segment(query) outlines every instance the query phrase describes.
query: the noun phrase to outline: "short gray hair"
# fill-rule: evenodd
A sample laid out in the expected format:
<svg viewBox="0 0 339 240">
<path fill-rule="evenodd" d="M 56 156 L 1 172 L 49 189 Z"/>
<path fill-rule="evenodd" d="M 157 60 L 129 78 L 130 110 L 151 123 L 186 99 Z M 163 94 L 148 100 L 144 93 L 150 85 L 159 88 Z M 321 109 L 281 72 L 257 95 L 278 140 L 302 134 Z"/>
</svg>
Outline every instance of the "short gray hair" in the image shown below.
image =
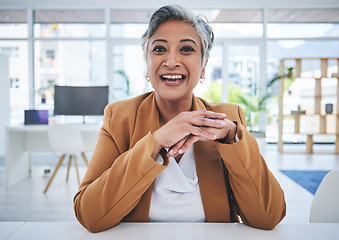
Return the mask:
<svg viewBox="0 0 339 240">
<path fill-rule="evenodd" d="M 207 21 L 204 21 L 200 16 L 196 16 L 188 10 L 178 5 L 168 5 L 160 8 L 153 13 L 150 19 L 148 27 L 146 31 L 142 37 L 142 47 L 145 55 L 145 57 L 148 49 L 148 44 L 149 40 L 154 33 L 161 24 L 168 21 L 173 20 L 177 20 L 182 21 L 191 25 L 194 27 L 201 40 L 202 48 L 202 64 L 205 65 L 209 56 L 209 53 L 212 47 L 214 39 L 214 34 L 212 28 L 208 25 Z"/>
</svg>

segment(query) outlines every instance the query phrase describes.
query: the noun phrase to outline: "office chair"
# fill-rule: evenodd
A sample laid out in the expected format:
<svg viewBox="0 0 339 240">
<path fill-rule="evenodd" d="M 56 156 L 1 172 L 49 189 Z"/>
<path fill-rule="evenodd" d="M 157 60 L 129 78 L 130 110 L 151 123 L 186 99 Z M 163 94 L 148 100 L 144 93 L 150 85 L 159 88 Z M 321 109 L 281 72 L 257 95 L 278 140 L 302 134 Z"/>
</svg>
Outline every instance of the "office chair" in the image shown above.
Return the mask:
<svg viewBox="0 0 339 240">
<path fill-rule="evenodd" d="M 73 156 L 77 175 L 78 182 L 80 186 L 80 180 L 77 161 L 76 153 L 81 153 L 82 156 L 87 166 L 88 166 L 88 161 L 86 156 L 84 152 L 86 151 L 86 147 L 83 141 L 80 131 L 74 127 L 70 125 L 64 124 L 58 124 L 49 126 L 48 135 L 49 142 L 54 151 L 63 153 L 59 160 L 53 173 L 44 191 L 46 193 L 56 174 L 63 162 L 66 156 L 69 155 L 67 175 L 66 182 L 68 182 L 69 174 L 72 158 Z"/>
<path fill-rule="evenodd" d="M 310 223 L 339 223 L 339 185 L 338 187 L 339 179 L 339 169 L 330 172 L 326 175 L 320 184 L 315 194 L 312 204 L 310 214 Z"/>
</svg>

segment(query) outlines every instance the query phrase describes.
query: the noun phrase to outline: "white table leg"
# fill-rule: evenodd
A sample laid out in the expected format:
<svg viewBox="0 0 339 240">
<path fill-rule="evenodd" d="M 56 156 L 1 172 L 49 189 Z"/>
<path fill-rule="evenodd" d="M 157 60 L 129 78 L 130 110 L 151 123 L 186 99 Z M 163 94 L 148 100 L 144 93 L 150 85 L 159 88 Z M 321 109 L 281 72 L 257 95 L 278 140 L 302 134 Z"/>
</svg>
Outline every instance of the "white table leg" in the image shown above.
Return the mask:
<svg viewBox="0 0 339 240">
<path fill-rule="evenodd" d="M 26 178 L 30 176 L 30 155 L 25 149 L 25 132 L 10 132 L 10 130 L 6 128 L 6 144 L 5 165 L 6 187 L 10 187 Z"/>
</svg>

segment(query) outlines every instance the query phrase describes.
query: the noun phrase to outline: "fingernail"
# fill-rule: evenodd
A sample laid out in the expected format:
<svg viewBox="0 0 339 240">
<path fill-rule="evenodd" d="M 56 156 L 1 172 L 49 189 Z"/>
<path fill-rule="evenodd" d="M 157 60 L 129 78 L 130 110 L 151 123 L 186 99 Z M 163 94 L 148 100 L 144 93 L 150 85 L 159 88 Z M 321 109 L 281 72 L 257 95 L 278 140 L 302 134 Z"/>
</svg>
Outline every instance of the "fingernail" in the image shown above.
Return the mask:
<svg viewBox="0 0 339 240">
<path fill-rule="evenodd" d="M 169 156 L 172 156 L 173 152 L 173 150 L 170 150 L 168 153 Z"/>
<path fill-rule="evenodd" d="M 178 153 L 181 154 L 183 153 L 183 150 L 181 149 L 179 149 Z"/>
</svg>

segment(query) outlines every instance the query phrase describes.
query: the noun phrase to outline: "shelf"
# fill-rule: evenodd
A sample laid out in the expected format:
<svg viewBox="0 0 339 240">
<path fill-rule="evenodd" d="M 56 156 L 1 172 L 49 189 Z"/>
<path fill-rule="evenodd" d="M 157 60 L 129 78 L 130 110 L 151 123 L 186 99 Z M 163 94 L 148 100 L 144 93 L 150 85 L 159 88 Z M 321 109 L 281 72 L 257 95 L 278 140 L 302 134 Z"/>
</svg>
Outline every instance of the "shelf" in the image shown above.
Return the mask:
<svg viewBox="0 0 339 240">
<path fill-rule="evenodd" d="M 320 60 L 324 59 L 331 60 L 338 60 L 339 62 L 339 58 L 334 57 L 322 58 L 309 57 L 305 57 L 303 58 L 283 58 L 280 60 L 285 60 L 283 61 L 290 60 Z"/>
<path fill-rule="evenodd" d="M 339 134 L 333 133 L 327 133 L 311 132 L 307 132 L 295 133 L 291 132 L 293 133 L 288 132 L 288 133 L 285 134 L 301 135 L 315 135 L 320 136 L 325 135 L 334 136 L 338 136 Z"/>
<path fill-rule="evenodd" d="M 329 117 L 338 118 L 339 116 L 339 114 L 324 114 L 316 113 L 312 113 L 310 114 L 307 113 L 303 114 L 295 114 L 283 115 L 283 118 L 291 118 L 295 116 L 299 116 L 304 118 L 307 117 L 318 117 L 316 116 L 325 117 Z"/>
<path fill-rule="evenodd" d="M 328 76 L 328 60 L 337 60 L 337 69 L 339 69 L 339 58 L 285 58 L 280 60 L 279 75 L 284 76 L 286 72 L 285 65 L 285 61 L 294 61 L 295 77 L 299 79 L 314 79 L 315 83 L 313 96 L 300 96 L 304 99 L 311 98 L 314 100 L 314 109 L 312 113 L 292 111 L 289 115 L 283 115 L 284 95 L 284 78 L 279 79 L 279 125 L 278 132 L 279 130 L 278 150 L 282 153 L 284 144 L 283 137 L 283 127 L 284 119 L 290 118 L 294 118 L 294 133 L 290 133 L 288 134 L 307 135 L 306 148 L 306 153 L 313 153 L 313 135 L 322 135 L 335 136 L 335 153 L 339 153 L 339 100 L 338 96 L 339 90 L 339 74 L 335 73 L 330 77 Z M 321 106 L 322 106 L 322 98 L 326 97 L 321 90 L 322 89 L 323 79 L 328 79 L 331 78 L 337 78 L 337 95 L 336 102 L 333 103 L 333 107 L 335 114 L 329 114 L 323 113 Z M 320 77 L 301 77 L 302 73 L 302 60 L 316 60 L 320 62 Z M 301 119 L 306 119 L 310 117 L 314 117 L 318 117 L 318 126 L 311 125 L 312 132 L 300 132 L 300 125 Z M 334 118 L 335 122 L 335 132 L 330 133 L 326 133 L 328 118 Z M 330 124 L 333 125 L 333 119 Z"/>
</svg>

